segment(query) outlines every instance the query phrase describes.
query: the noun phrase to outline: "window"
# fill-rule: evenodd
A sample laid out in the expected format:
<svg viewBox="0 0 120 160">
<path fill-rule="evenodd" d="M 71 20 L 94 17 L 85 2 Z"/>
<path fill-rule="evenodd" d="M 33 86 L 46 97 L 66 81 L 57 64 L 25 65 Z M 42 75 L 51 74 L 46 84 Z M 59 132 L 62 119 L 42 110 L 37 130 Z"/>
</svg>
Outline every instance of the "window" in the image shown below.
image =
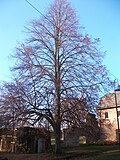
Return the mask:
<svg viewBox="0 0 120 160">
<path fill-rule="evenodd" d="M 86 144 L 86 137 L 84 136 L 80 136 L 79 139 L 79 144 Z"/>
<path fill-rule="evenodd" d="M 105 112 L 105 118 L 108 118 L 108 112 Z"/>
<path fill-rule="evenodd" d="M 120 111 L 117 111 L 119 118 L 120 116 Z"/>
</svg>

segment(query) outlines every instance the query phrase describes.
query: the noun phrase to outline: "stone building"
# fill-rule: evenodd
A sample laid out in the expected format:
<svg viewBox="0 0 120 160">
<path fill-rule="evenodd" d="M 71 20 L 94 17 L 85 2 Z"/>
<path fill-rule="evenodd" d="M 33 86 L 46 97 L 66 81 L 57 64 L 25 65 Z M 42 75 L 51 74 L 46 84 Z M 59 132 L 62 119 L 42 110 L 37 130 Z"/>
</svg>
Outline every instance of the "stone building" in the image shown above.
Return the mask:
<svg viewBox="0 0 120 160">
<path fill-rule="evenodd" d="M 18 152 L 26 152 L 33 153 L 37 152 L 37 153 L 46 151 L 50 146 L 50 132 L 48 131 L 44 128 L 38 128 L 26 127 L 22 127 L 14 130 L 9 128 L 10 129 L 5 128 L 1 128 L 0 131 L 0 151 Z"/>
<path fill-rule="evenodd" d="M 87 113 L 86 121 L 80 126 L 82 127 L 78 127 L 73 125 L 63 130 L 64 134 L 64 139 L 63 144 L 66 146 L 77 146 L 82 143 L 82 144 L 94 142 L 98 141 L 100 136 L 99 134 L 99 130 L 98 123 L 94 114 Z"/>
<path fill-rule="evenodd" d="M 6 128 L 1 128 L 0 131 L 0 151 L 12 151 L 13 149 L 14 142 L 12 141 L 14 141 L 16 137 L 14 137 L 13 132 L 13 130 L 10 130 Z"/>
<path fill-rule="evenodd" d="M 50 146 L 50 132 L 44 128 L 40 128 L 26 127 L 22 127 L 18 129 L 17 128 L 16 137 L 16 143 L 17 141 L 16 150 L 18 152 L 23 152 L 36 153 L 45 152 Z"/>
<path fill-rule="evenodd" d="M 119 133 L 118 131 L 119 127 L 120 109 L 120 93 L 119 89 L 118 91 L 116 90 L 115 92 L 106 94 L 106 95 L 101 98 L 98 105 L 97 109 L 98 111 L 98 122 L 100 129 L 100 139 L 103 141 L 118 142 L 118 136 L 119 138 L 118 133 Z"/>
</svg>

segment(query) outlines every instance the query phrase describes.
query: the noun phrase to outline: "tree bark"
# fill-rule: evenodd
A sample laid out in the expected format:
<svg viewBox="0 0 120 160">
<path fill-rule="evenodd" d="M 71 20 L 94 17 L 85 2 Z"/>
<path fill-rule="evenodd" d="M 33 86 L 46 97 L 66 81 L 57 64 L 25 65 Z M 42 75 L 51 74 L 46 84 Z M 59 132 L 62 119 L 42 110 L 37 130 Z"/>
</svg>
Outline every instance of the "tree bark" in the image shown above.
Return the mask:
<svg viewBox="0 0 120 160">
<path fill-rule="evenodd" d="M 61 154 L 61 127 L 60 122 L 56 122 L 55 127 L 55 154 L 57 155 Z"/>
</svg>

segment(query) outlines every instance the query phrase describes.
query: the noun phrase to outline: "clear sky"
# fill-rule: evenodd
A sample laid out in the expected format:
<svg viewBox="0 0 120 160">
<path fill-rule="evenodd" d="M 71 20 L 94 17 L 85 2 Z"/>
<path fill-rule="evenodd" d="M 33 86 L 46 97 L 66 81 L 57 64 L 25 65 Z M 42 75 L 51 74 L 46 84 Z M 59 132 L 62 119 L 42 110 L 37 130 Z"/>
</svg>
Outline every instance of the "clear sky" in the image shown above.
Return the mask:
<svg viewBox="0 0 120 160">
<path fill-rule="evenodd" d="M 103 50 L 106 51 L 106 56 L 104 60 L 104 64 L 106 65 L 108 70 L 110 71 L 112 79 L 116 79 L 120 80 L 120 69 L 119 71 L 120 65 L 120 0 L 68 0 L 76 11 L 78 16 L 79 16 L 79 20 L 80 24 L 86 28 L 86 32 L 91 36 L 95 38 L 100 38 L 101 42 L 101 47 L 103 47 Z M 16 47 L 17 43 L 17 41 L 23 41 L 26 37 L 26 35 L 24 31 L 25 30 L 24 26 L 31 20 L 39 17 L 39 13 L 34 10 L 25 0 L 0 0 L 0 81 L 3 80 L 9 80 L 10 72 L 8 67 L 12 66 L 12 62 L 9 58 L 9 55 L 14 52 L 14 48 Z M 44 14 L 46 10 L 49 5 L 53 0 L 29 0 L 29 2 L 33 4 L 38 10 Z"/>
</svg>

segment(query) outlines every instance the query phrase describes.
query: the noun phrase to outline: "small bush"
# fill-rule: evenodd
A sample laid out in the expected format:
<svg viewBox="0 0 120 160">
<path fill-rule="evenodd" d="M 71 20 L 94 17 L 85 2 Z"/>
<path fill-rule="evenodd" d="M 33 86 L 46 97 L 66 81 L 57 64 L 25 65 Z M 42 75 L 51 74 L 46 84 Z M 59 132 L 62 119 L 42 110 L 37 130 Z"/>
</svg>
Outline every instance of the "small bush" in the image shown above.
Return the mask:
<svg viewBox="0 0 120 160">
<path fill-rule="evenodd" d="M 16 146 L 18 154 L 19 153 L 30 153 L 30 149 L 26 147 L 28 146 L 24 143 L 20 143 L 22 144 L 17 144 Z"/>
</svg>

